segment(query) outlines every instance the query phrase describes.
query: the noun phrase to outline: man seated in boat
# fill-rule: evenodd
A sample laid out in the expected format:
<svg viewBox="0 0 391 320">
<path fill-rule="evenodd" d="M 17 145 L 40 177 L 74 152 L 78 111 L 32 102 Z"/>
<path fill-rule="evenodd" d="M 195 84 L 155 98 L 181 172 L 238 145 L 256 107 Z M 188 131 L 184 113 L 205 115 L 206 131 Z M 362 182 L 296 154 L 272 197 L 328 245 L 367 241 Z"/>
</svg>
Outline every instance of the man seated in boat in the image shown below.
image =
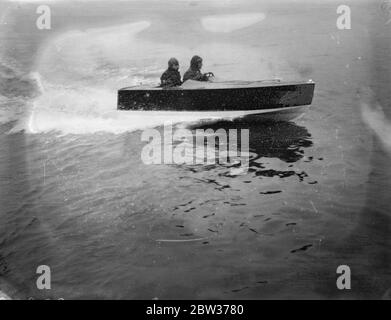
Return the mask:
<svg viewBox="0 0 391 320">
<path fill-rule="evenodd" d="M 183 77 L 183 83 L 187 80 L 204 81 L 208 81 L 211 76 L 215 76 L 210 72 L 203 74 L 201 73 L 202 63 L 202 58 L 196 55 L 194 56 L 193 56 L 190 63 L 190 67 L 185 73 Z"/>
<path fill-rule="evenodd" d="M 171 58 L 168 62 L 168 68 L 162 75 L 160 79 L 161 81 L 161 87 L 173 87 L 182 85 L 180 72 L 178 71 L 179 67 L 179 63 L 177 59 L 175 58 Z"/>
</svg>

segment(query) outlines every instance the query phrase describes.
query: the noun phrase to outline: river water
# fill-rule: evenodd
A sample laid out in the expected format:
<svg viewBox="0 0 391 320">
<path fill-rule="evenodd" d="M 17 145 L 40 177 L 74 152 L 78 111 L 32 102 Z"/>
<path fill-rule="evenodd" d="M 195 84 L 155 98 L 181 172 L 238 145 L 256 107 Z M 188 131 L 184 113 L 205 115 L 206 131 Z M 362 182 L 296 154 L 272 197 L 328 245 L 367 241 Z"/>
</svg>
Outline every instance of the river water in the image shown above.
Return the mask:
<svg viewBox="0 0 391 320">
<path fill-rule="evenodd" d="M 93 2 L 51 2 L 52 30 L 38 30 L 35 26 L 37 4 L 1 1 L 0 39 L 0 289 L 15 297 L 82 299 L 87 298 L 112 299 L 237 299 L 304 298 L 325 299 L 382 298 L 390 287 L 390 204 L 391 180 L 389 147 L 391 139 L 386 119 L 390 116 L 390 26 L 379 1 L 348 1 L 352 11 L 352 30 L 338 30 L 336 24 L 338 3 L 331 1 L 258 2 L 242 1 Z M 250 163 L 248 171 L 234 174 L 228 165 L 146 165 L 141 159 L 143 129 L 154 128 L 163 133 L 164 117 L 116 111 L 116 89 L 130 85 L 157 83 L 170 56 L 178 57 L 183 75 L 193 54 L 204 57 L 204 69 L 225 80 L 250 80 L 279 78 L 283 80 L 314 80 L 316 84 L 313 106 L 305 115 L 294 122 L 263 123 L 246 121 L 218 121 L 212 124 L 198 123 L 196 117 L 179 114 L 170 119 L 177 127 L 249 130 Z M 336 286 L 338 265 L 349 265 L 352 273 L 352 289 L 340 291 Z M 38 290 L 36 269 L 40 264 L 51 267 L 52 290 Z"/>
</svg>

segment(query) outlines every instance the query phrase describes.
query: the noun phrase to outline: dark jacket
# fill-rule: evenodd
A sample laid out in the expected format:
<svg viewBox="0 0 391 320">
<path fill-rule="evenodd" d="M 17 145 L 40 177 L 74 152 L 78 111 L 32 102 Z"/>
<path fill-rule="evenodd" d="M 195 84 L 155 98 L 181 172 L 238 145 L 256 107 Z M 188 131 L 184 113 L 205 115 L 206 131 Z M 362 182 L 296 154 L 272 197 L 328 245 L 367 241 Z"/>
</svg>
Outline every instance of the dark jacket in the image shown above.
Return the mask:
<svg viewBox="0 0 391 320">
<path fill-rule="evenodd" d="M 199 62 L 202 62 L 202 58 L 196 55 L 194 56 L 193 56 L 190 62 L 190 67 L 185 73 L 183 77 L 183 82 L 190 79 L 190 80 L 201 81 L 208 81 L 208 77 L 204 74 L 202 74 L 199 68 Z"/>
<path fill-rule="evenodd" d="M 183 77 L 183 82 L 190 79 L 190 80 L 201 81 L 207 81 L 208 79 L 208 77 L 206 75 L 202 74 L 200 70 L 195 70 L 191 68 L 189 68 L 185 73 Z"/>
<path fill-rule="evenodd" d="M 168 68 L 162 75 L 160 79 L 161 81 L 161 87 L 170 87 L 179 86 L 182 84 L 181 80 L 181 76 L 179 72 L 179 71 L 172 69 Z"/>
</svg>

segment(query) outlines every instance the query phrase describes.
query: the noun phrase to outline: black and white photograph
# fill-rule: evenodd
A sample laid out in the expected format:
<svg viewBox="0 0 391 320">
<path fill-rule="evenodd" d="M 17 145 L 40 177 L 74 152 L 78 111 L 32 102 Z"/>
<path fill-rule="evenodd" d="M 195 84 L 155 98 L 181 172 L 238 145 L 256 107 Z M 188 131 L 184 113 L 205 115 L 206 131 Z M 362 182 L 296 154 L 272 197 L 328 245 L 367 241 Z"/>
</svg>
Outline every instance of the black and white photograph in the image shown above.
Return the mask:
<svg viewBox="0 0 391 320">
<path fill-rule="evenodd" d="M 140 311 L 149 319 L 171 319 L 194 315 L 244 316 L 247 312 L 245 300 L 391 300 L 391 0 L 0 0 L 0 300 L 110 300 L 149 301 Z M 175 306 L 174 301 L 193 301 L 187 307 Z"/>
</svg>

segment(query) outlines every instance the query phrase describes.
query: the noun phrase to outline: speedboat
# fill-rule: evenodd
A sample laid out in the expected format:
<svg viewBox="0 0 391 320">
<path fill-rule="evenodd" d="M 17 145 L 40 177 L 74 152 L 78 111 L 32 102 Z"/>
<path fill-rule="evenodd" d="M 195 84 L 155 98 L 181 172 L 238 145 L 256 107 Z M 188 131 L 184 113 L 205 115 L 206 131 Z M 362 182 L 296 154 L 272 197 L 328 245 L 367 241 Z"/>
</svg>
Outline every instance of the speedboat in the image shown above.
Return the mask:
<svg viewBox="0 0 391 320">
<path fill-rule="evenodd" d="M 311 104 L 313 99 L 315 84 L 312 80 L 304 82 L 283 82 L 279 80 L 244 81 L 204 82 L 188 80 L 180 86 L 167 88 L 146 86 L 135 86 L 119 89 L 117 110 L 152 111 L 191 112 L 204 113 L 206 118 L 211 117 L 232 118 L 252 116 L 276 120 L 292 120 L 302 115 Z"/>
</svg>

